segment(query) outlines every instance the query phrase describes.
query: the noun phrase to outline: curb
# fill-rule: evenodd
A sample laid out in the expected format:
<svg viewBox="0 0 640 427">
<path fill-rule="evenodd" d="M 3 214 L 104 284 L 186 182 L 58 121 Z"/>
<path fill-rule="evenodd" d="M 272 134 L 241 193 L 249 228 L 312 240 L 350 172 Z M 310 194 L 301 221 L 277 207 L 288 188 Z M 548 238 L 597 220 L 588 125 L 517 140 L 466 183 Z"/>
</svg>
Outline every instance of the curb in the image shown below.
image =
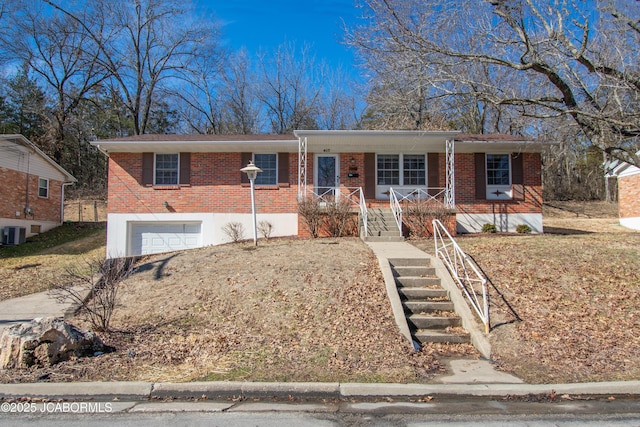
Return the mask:
<svg viewBox="0 0 640 427">
<path fill-rule="evenodd" d="M 257 398 L 289 399 L 293 397 L 311 399 L 340 399 L 344 398 L 359 399 L 433 397 L 449 398 L 453 397 L 462 398 L 492 397 L 499 398 L 544 394 L 592 396 L 614 396 L 635 397 L 640 396 L 640 381 L 622 381 L 617 382 L 557 384 L 403 384 L 381 383 L 288 383 L 230 382 L 159 383 L 137 382 L 99 382 L 0 384 L 0 398 L 12 399 L 29 397 L 36 398 L 90 400 L 127 400 L 138 401 L 173 398 L 184 399 L 234 399 Z"/>
</svg>

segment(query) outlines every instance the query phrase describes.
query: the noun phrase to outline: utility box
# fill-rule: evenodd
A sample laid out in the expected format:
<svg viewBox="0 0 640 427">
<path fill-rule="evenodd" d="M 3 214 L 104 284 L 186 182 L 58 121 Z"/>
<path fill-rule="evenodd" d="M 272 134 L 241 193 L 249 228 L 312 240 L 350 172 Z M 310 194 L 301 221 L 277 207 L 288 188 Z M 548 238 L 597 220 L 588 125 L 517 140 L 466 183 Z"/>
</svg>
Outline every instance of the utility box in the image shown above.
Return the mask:
<svg viewBox="0 0 640 427">
<path fill-rule="evenodd" d="M 26 227 L 5 227 L 2 231 L 2 244 L 5 245 L 13 246 L 25 243 L 26 239 Z"/>
</svg>

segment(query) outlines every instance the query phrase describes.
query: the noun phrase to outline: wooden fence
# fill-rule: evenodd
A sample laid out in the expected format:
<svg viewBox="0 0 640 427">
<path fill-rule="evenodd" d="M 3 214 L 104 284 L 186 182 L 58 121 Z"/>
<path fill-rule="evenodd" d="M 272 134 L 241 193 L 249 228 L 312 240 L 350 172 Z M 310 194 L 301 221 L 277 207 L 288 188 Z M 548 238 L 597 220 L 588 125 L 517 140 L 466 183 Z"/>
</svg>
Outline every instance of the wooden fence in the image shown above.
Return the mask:
<svg viewBox="0 0 640 427">
<path fill-rule="evenodd" d="M 83 199 L 79 200 L 71 200 L 65 202 L 64 217 L 64 221 L 79 222 L 105 222 L 107 219 L 106 210 L 107 203 L 103 200 L 92 200 Z"/>
</svg>

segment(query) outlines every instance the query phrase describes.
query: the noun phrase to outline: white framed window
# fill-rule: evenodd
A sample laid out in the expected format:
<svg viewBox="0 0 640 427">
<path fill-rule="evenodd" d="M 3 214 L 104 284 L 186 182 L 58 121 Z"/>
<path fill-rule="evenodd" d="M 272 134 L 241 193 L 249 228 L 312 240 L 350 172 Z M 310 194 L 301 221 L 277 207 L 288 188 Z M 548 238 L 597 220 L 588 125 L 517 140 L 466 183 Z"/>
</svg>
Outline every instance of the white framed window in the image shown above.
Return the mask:
<svg viewBox="0 0 640 427">
<path fill-rule="evenodd" d="M 408 186 L 422 186 L 426 185 L 426 172 L 425 155 L 403 155 L 403 168 L 402 172 L 403 176 L 403 185 Z"/>
<path fill-rule="evenodd" d="M 44 178 L 39 178 L 38 183 L 38 196 L 44 198 L 48 198 L 49 192 L 49 180 Z"/>
<path fill-rule="evenodd" d="M 377 185 L 399 185 L 400 181 L 400 156 L 396 154 L 379 154 L 377 157 Z"/>
<path fill-rule="evenodd" d="M 155 154 L 154 173 L 154 185 L 178 185 L 179 181 L 179 154 L 175 153 L 171 154 L 157 153 Z"/>
<path fill-rule="evenodd" d="M 486 198 L 494 200 L 499 199 L 512 199 L 511 176 L 511 156 L 508 154 L 486 154 Z"/>
<path fill-rule="evenodd" d="M 277 185 L 278 170 L 277 169 L 278 161 L 277 154 L 271 154 L 255 153 L 253 157 L 254 164 L 262 170 L 262 172 L 258 173 L 255 182 L 256 185 Z"/>
<path fill-rule="evenodd" d="M 379 154 L 377 157 L 377 185 L 400 186 L 422 186 L 426 185 L 426 156 L 423 154 Z"/>
</svg>

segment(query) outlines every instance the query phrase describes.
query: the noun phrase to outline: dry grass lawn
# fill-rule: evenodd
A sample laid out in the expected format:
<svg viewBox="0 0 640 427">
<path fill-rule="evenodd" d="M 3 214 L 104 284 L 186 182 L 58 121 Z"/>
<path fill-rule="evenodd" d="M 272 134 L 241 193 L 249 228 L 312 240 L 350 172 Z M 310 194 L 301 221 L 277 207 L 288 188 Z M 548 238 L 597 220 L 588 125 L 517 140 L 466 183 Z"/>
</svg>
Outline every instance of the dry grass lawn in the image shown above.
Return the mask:
<svg viewBox="0 0 640 427">
<path fill-rule="evenodd" d="M 101 336 L 117 351 L 97 357 L 62 363 L 50 368 L 0 372 L 0 382 L 115 380 L 177 381 L 207 380 L 428 382 L 445 368 L 437 361 L 443 356 L 462 355 L 478 357 L 470 346 L 427 346 L 420 352 L 413 352 L 396 328 L 377 263 L 366 245 L 358 239 L 272 239 L 257 246 L 234 244 L 143 258 L 137 272 L 122 284 L 118 306 L 112 324 L 115 331 Z M 606 204 L 559 203 L 545 209 L 545 235 L 487 235 L 461 236 L 457 241 L 478 262 L 491 279 L 493 357 L 501 367 L 532 383 L 640 379 L 640 275 L 640 234 L 618 227 L 614 207 Z M 46 276 L 59 279 L 63 265 L 93 253 L 103 257 L 104 241 L 91 236 L 71 258 L 75 246 L 62 246 L 33 257 L 0 260 L 0 273 L 10 281 L 0 284 L 0 296 L 5 297 L 42 288 Z M 432 253 L 432 240 L 414 241 L 416 245 Z M 87 327 L 79 317 L 72 322 Z"/>
<path fill-rule="evenodd" d="M 551 203 L 559 208 L 545 207 L 545 235 L 478 235 L 460 236 L 457 240 L 461 247 L 478 262 L 495 287 L 490 287 L 492 322 L 493 330 L 491 334 L 493 357 L 501 367 L 532 383 L 634 380 L 640 379 L 640 246 L 640 233 L 618 226 L 614 204 Z M 417 245 L 432 251 L 430 242 L 422 242 Z"/>
</svg>

